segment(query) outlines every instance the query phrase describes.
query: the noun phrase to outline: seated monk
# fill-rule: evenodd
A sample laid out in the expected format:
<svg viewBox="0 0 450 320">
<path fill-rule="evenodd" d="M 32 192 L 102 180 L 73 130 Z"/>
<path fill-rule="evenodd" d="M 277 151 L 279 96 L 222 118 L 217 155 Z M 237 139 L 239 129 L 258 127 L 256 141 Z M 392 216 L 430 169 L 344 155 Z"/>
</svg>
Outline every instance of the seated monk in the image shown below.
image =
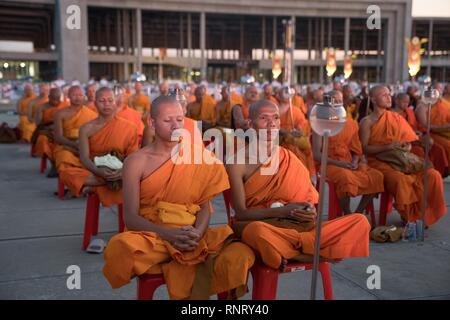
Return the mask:
<svg viewBox="0 0 450 320">
<path fill-rule="evenodd" d="M 444 147 L 438 144 L 434 143 L 433 139 L 426 135 L 426 129 L 421 125 L 417 121 L 414 110 L 410 106 L 410 98 L 408 94 L 404 93 L 399 93 L 395 98 L 395 107 L 391 110 L 402 115 L 418 136 L 419 140 L 412 143 L 412 147 L 411 152 L 422 158 L 425 158 L 425 143 L 428 138 L 430 144 L 429 159 L 433 164 L 434 168 L 440 172 L 442 176 L 448 176 L 448 166 L 449 166 L 446 152 Z M 418 111 L 421 114 L 423 111 L 420 107 Z"/>
<path fill-rule="evenodd" d="M 316 216 L 314 204 L 318 202 L 318 193 L 310 182 L 308 170 L 294 154 L 285 148 L 272 145 L 273 138 L 280 126 L 280 114 L 277 106 L 265 99 L 250 105 L 250 124 L 257 132 L 255 141 L 259 148 L 267 148 L 267 157 L 255 157 L 251 160 L 249 145 L 245 147 L 245 164 L 229 164 L 229 158 L 226 166 L 231 186 L 233 207 L 236 213 L 234 227 L 236 234 L 241 236 L 242 241 L 254 249 L 265 264 L 274 269 L 283 269 L 288 259 L 293 259 L 305 262 L 313 262 L 315 235 L 314 227 Z M 350 257 L 366 257 L 369 253 L 369 235 L 370 225 L 363 214 L 351 214 L 323 223 L 321 232 L 320 255 L 322 260 L 331 262 Z M 267 144 L 260 141 L 260 129 L 267 129 Z M 274 171 L 264 171 L 274 167 Z M 258 154 L 264 153 L 258 150 Z"/>
<path fill-rule="evenodd" d="M 216 125 L 220 127 L 229 128 L 231 128 L 231 107 L 230 96 L 229 91 L 227 86 L 223 86 L 221 90 L 221 94 L 222 98 L 221 101 L 218 102 L 216 106 Z"/>
<path fill-rule="evenodd" d="M 431 106 L 430 124 L 430 135 L 434 143 L 435 144 L 443 148 L 447 156 L 447 160 L 450 159 L 450 102 L 445 99 L 441 97 L 438 102 Z M 423 132 L 425 132 L 427 127 L 428 119 L 428 105 L 425 104 L 419 101 L 416 110 L 416 115 L 419 125 Z"/>
<path fill-rule="evenodd" d="M 232 107 L 231 118 L 231 125 L 233 129 L 241 129 L 245 130 L 249 128 L 248 122 L 249 114 L 249 105 L 257 101 L 258 99 L 258 91 L 255 85 L 250 85 L 246 87 L 242 104 L 237 104 Z"/>
<path fill-rule="evenodd" d="M 339 200 L 340 207 L 345 214 L 353 213 L 350 207 L 350 198 L 363 195 L 355 212 L 364 212 L 367 206 L 377 194 L 384 191 L 383 174 L 367 165 L 367 161 L 363 155 L 361 143 L 358 136 L 359 128 L 358 123 L 351 118 L 347 118 L 344 128 L 336 135 L 329 138 L 328 152 L 327 179 L 334 183 L 337 196 Z M 322 154 L 322 138 L 313 132 L 313 140 L 314 158 L 320 165 Z M 343 104 L 343 96 L 340 91 L 334 90 L 328 93 L 334 99 L 335 103 Z"/>
<path fill-rule="evenodd" d="M 97 166 L 94 161 L 95 157 L 101 157 L 109 154 L 114 156 L 122 162 L 125 158 L 138 149 L 138 141 L 137 128 L 133 123 L 118 116 L 116 112 L 118 108 L 112 89 L 105 87 L 97 90 L 95 100 L 96 110 L 98 110 L 98 118 L 86 123 L 80 127 L 79 134 L 79 150 L 80 158 L 83 168 L 75 167 L 71 167 L 61 170 L 60 175 L 61 180 L 69 189 L 73 196 L 79 197 L 82 194 L 86 194 L 92 191 L 97 194 L 102 205 L 108 207 L 114 204 L 122 203 L 121 186 L 121 168 L 110 168 L 106 166 Z"/>
<path fill-rule="evenodd" d="M 309 123 L 301 111 L 297 108 L 292 107 L 290 100 L 290 92 L 288 86 L 284 86 L 279 92 L 278 98 L 279 102 L 280 122 L 281 127 L 280 132 L 280 145 L 294 153 L 303 163 L 310 173 L 310 176 L 314 176 L 316 173 L 312 149 L 310 142 L 311 129 Z"/>
<path fill-rule="evenodd" d="M 270 83 L 266 83 L 263 87 L 263 91 L 260 95 L 259 99 L 265 99 L 270 101 L 277 105 L 278 105 L 278 95 L 274 95 L 273 92 L 272 87 Z"/>
<path fill-rule="evenodd" d="M 57 171 L 59 173 L 64 169 L 71 167 L 84 168 L 79 158 L 78 144 L 79 130 L 82 125 L 96 118 L 97 118 L 97 113 L 83 105 L 84 101 L 84 96 L 80 86 L 71 86 L 69 92 L 70 106 L 58 111 L 55 115 L 54 119 L 55 139 L 58 145 L 55 148 L 53 154 Z"/>
<path fill-rule="evenodd" d="M 55 113 L 65 107 L 65 105 L 61 100 L 61 90 L 58 88 L 51 88 L 49 95 L 49 101 L 38 109 L 35 116 L 35 123 L 37 124 L 37 128 L 34 133 L 32 139 L 32 143 L 36 145 L 36 153 L 41 157 L 45 156 L 51 161 L 51 168 L 47 176 L 50 178 L 57 176 L 56 166 L 55 165 L 53 155 L 54 149 L 56 145 L 54 139 L 54 127 L 53 122 Z"/>
<path fill-rule="evenodd" d="M 27 109 L 27 118 L 28 122 L 24 123 L 23 128 L 22 135 L 22 139 L 27 142 L 31 142 L 31 138 L 36 128 L 36 124 L 34 120 L 36 112 L 40 107 L 48 102 L 49 85 L 45 83 L 39 84 L 39 96 L 29 102 Z"/>
<path fill-rule="evenodd" d="M 343 104 L 346 110 L 348 120 L 349 119 L 351 119 L 356 120 L 356 119 L 358 115 L 358 108 L 357 110 L 358 105 L 356 100 L 354 96 L 353 95 L 353 90 L 351 86 L 347 84 L 342 87 L 343 100 Z"/>
<path fill-rule="evenodd" d="M 130 97 L 128 103 L 129 107 L 139 112 L 141 115 L 143 121 L 146 122 L 147 117 L 150 112 L 151 106 L 150 97 L 149 97 L 142 92 L 143 88 L 143 87 L 142 83 L 136 81 L 135 86 L 135 94 Z"/>
<path fill-rule="evenodd" d="M 154 143 L 136 152 L 126 159 L 123 170 L 123 187 L 124 220 L 127 231 L 114 236 L 109 242 L 104 255 L 105 261 L 103 273 L 113 288 L 117 288 L 129 283 L 131 278 L 147 274 L 162 273 L 171 299 L 208 299 L 211 294 L 232 291 L 230 297 L 238 297 L 245 293 L 249 268 L 254 264 L 254 255 L 251 249 L 243 243 L 230 241 L 233 233 L 228 225 L 209 228 L 210 218 L 209 202 L 218 194 L 229 187 L 226 172 L 221 162 L 193 164 L 193 152 L 203 152 L 203 148 L 175 140 L 183 127 L 184 113 L 181 106 L 172 96 L 161 96 L 154 100 L 151 112 L 151 119 L 156 135 Z M 184 149 L 191 147 L 191 156 L 179 161 L 185 154 Z M 210 157 L 214 156 L 205 150 Z"/>
<path fill-rule="evenodd" d="M 293 91 L 294 89 L 294 94 L 291 101 L 293 106 L 299 108 L 305 117 L 307 116 L 307 107 L 303 98 L 300 94 L 295 87 L 292 87 Z"/>
<path fill-rule="evenodd" d="M 422 161 L 416 161 L 410 152 L 411 148 L 411 142 L 418 140 L 417 136 L 404 118 L 397 113 L 388 110 L 391 106 L 391 97 L 388 88 L 384 86 L 376 86 L 370 90 L 370 98 L 375 110 L 361 121 L 360 128 L 360 136 L 363 149 L 368 158 L 369 166 L 381 171 L 384 176 L 385 190 L 395 197 L 395 207 L 404 221 L 411 222 L 422 219 L 423 184 L 424 170 Z M 443 182 L 439 172 L 429 167 L 427 171 L 428 179 L 428 186 L 426 216 L 425 224 L 430 226 L 444 216 L 447 210 L 443 193 Z M 401 166 L 394 163 L 405 163 Z M 407 162 L 399 162 L 405 158 Z"/>
<path fill-rule="evenodd" d="M 187 112 L 186 116 L 194 120 L 202 122 L 202 130 L 205 131 L 210 128 L 214 127 L 216 120 L 215 108 L 216 104 L 215 100 L 207 94 L 205 85 L 201 85 L 196 88 L 194 93 L 196 98 L 194 102 L 187 104 Z"/>
<path fill-rule="evenodd" d="M 86 88 L 86 94 L 87 100 L 85 103 L 86 106 L 93 111 L 97 113 L 97 110 L 95 104 L 95 97 L 97 89 L 97 86 L 94 82 L 93 84 L 89 84 Z"/>
<path fill-rule="evenodd" d="M 144 128 L 144 124 L 142 120 L 141 114 L 135 110 L 129 107 L 127 103 L 128 99 L 123 87 L 121 86 L 115 86 L 114 91 L 116 98 L 116 104 L 118 105 L 117 112 L 117 116 L 127 120 L 135 124 L 138 134 L 138 138 L 140 142 L 142 139 Z"/>
<path fill-rule="evenodd" d="M 26 142 L 30 142 L 30 140 L 27 141 L 23 136 L 23 131 L 25 126 L 29 124 L 28 115 L 28 106 L 30 102 L 36 98 L 36 96 L 34 93 L 32 84 L 28 83 L 24 85 L 24 93 L 21 99 L 18 100 L 17 105 L 17 113 L 19 116 L 19 120 L 18 127 L 22 134 L 22 140 Z M 31 136 L 27 136 L 26 138 L 31 139 Z"/>
</svg>

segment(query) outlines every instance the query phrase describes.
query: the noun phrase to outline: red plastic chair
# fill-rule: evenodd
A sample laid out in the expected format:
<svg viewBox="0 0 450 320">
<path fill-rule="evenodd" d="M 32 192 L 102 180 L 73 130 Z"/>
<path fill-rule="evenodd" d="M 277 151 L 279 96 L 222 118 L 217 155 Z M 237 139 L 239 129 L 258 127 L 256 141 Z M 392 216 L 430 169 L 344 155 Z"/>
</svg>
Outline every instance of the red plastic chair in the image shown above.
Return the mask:
<svg viewBox="0 0 450 320">
<path fill-rule="evenodd" d="M 313 268 L 313 264 L 309 263 L 293 262 L 288 262 L 283 271 L 266 266 L 262 261 L 257 260 L 251 269 L 251 272 L 253 280 L 252 299 L 255 300 L 276 300 L 279 273 L 287 273 L 307 270 L 311 270 Z M 319 272 L 321 274 L 325 300 L 333 300 L 332 283 L 330 264 L 327 262 L 319 262 Z M 224 201 L 228 219 L 230 226 L 234 221 L 234 217 L 231 216 L 231 190 L 229 189 L 223 192 Z"/>
<path fill-rule="evenodd" d="M 328 220 L 332 220 L 343 214 L 342 210 L 340 207 L 339 200 L 337 196 L 334 183 L 328 180 L 327 179 L 327 183 L 329 188 L 328 212 Z M 371 223 L 372 227 L 376 227 L 376 223 L 375 212 L 373 202 L 371 202 L 366 207 L 365 211 L 370 214 Z M 320 179 L 318 176 L 317 181 L 317 189 L 319 189 L 320 183 Z"/>
<path fill-rule="evenodd" d="M 393 196 L 389 193 L 385 191 L 386 192 L 381 193 L 380 204 L 379 225 L 382 226 L 386 225 L 387 214 L 391 212 L 392 212 L 393 206 Z"/>
<path fill-rule="evenodd" d="M 45 172 L 47 168 L 47 157 L 44 153 L 41 157 L 40 174 L 45 173 Z"/>
<path fill-rule="evenodd" d="M 58 176 L 58 181 L 57 194 L 59 199 L 63 199 L 65 195 L 65 190 L 64 185 L 60 178 Z"/>
<path fill-rule="evenodd" d="M 84 231 L 82 250 L 86 250 L 86 249 L 90 242 L 92 236 L 98 235 L 99 223 L 99 212 L 100 202 L 98 197 L 96 193 L 92 193 L 88 195 L 86 203 L 86 211 Z M 119 232 L 123 232 L 124 228 L 123 215 L 123 211 L 122 204 L 118 204 L 118 220 Z"/>
</svg>

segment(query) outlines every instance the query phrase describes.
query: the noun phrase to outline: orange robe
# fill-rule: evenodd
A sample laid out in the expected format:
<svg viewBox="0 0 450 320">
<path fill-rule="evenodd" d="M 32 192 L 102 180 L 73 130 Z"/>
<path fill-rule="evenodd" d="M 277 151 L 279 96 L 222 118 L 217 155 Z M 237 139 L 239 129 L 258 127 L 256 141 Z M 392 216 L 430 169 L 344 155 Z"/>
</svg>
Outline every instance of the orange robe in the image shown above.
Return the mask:
<svg viewBox="0 0 450 320">
<path fill-rule="evenodd" d="M 29 124 L 28 116 L 28 108 L 29 104 L 32 100 L 36 99 L 36 95 L 33 94 L 32 96 L 26 97 L 21 98 L 18 102 L 19 108 L 19 112 L 25 115 L 19 115 L 19 119 L 18 128 L 23 132 L 24 125 L 25 126 Z M 31 139 L 31 136 L 28 138 Z M 29 141 L 30 140 L 26 141 L 29 142 Z"/>
<path fill-rule="evenodd" d="M 137 130 L 135 125 L 129 121 L 117 116 L 89 138 L 90 159 L 92 160 L 98 156 L 103 156 L 114 151 L 124 158 L 139 149 Z M 71 167 L 62 169 L 60 173 L 60 177 L 62 181 L 69 189 L 74 196 L 79 197 L 86 180 L 92 173 L 85 168 Z M 106 186 L 93 187 L 94 192 L 98 195 L 103 206 L 108 207 L 112 205 L 122 203 L 122 192 L 109 190 Z M 103 179 L 97 178 L 101 181 Z"/>
<path fill-rule="evenodd" d="M 279 101 L 272 95 L 271 95 L 268 97 L 265 96 L 263 92 L 260 96 L 260 99 L 263 99 L 268 100 L 272 102 L 276 105 L 278 106 L 279 105 Z"/>
<path fill-rule="evenodd" d="M 415 174 L 411 174 L 407 175 L 394 169 L 387 163 L 376 159 L 374 155 L 367 158 L 370 166 L 380 171 L 384 174 L 385 189 L 395 197 L 395 207 L 404 220 L 411 221 L 422 220 L 423 179 L 423 171 Z M 418 137 L 403 117 L 396 112 L 386 111 L 372 127 L 369 140 L 369 145 L 386 145 L 395 142 L 411 142 L 416 141 Z M 443 193 L 443 183 L 442 178 L 438 171 L 430 168 L 427 172 L 428 176 L 428 187 L 426 217 L 426 224 L 431 225 L 444 216 L 447 210 Z"/>
<path fill-rule="evenodd" d="M 433 164 L 434 168 L 442 174 L 440 175 L 444 175 L 449 165 L 447 155 L 443 146 L 439 144 L 434 142 L 430 150 L 429 154 L 430 160 Z M 418 123 L 413 108 L 407 108 L 403 114 L 401 114 L 407 121 L 410 125 L 414 131 L 421 131 L 424 133 L 427 131 Z M 417 155 L 422 158 L 425 158 L 425 152 L 424 148 L 420 145 L 413 145 L 411 151 L 413 153 Z"/>
<path fill-rule="evenodd" d="M 231 104 L 228 102 L 226 102 L 219 111 L 219 118 L 221 123 L 227 123 L 226 127 L 230 128 L 231 126 Z"/>
<path fill-rule="evenodd" d="M 49 135 L 45 134 L 39 134 L 38 138 L 36 142 L 36 153 L 41 157 L 45 155 L 48 159 L 52 161 L 54 160 L 53 155 L 54 149 L 56 145 L 54 139 L 49 139 Z M 42 110 L 42 118 L 40 124 L 49 125 L 53 123 L 54 116 L 56 112 L 67 106 L 62 102 L 56 107 L 52 107 Z"/>
<path fill-rule="evenodd" d="M 77 113 L 73 115 L 70 119 L 63 121 L 63 135 L 67 138 L 73 140 L 77 140 L 79 133 L 79 128 L 84 124 L 96 118 L 98 115 L 86 106 L 82 106 Z M 57 145 L 54 149 L 53 155 L 56 165 L 57 171 L 59 172 L 64 169 L 70 167 L 76 167 L 81 168 L 83 167 L 80 161 L 79 156 L 66 149 L 63 145 Z"/>
<path fill-rule="evenodd" d="M 210 123 L 214 125 L 216 121 L 216 115 L 215 110 L 216 102 L 213 98 L 208 95 L 205 94 L 202 98 L 200 104 L 200 108 L 196 109 L 198 110 L 192 110 L 195 111 L 191 113 L 190 117 L 195 120 L 200 121 L 200 120 L 204 121 L 208 121 Z"/>
<path fill-rule="evenodd" d="M 22 139 L 30 143 L 32 135 L 36 128 L 36 124 L 33 122 L 26 121 L 28 122 L 23 123 L 22 134 Z M 34 119 L 37 110 L 43 105 L 47 103 L 48 103 L 48 97 L 38 97 L 31 101 L 30 100 L 29 107 L 31 103 L 32 105 L 32 118 Z"/>
<path fill-rule="evenodd" d="M 222 249 L 213 263 L 211 293 L 225 292 L 231 289 L 245 287 L 247 282 L 248 270 L 254 263 L 254 255 L 252 250 L 242 243 L 235 242 L 223 248 L 225 240 L 234 233 L 227 224 L 217 227 L 208 228 L 198 247 L 193 252 L 180 252 L 154 232 L 142 231 L 128 231 L 114 236 L 110 241 L 105 252 L 105 265 L 103 269 L 104 274 L 113 288 L 117 288 L 129 283 L 132 277 L 148 273 L 153 274 L 162 272 L 171 298 L 176 299 L 185 299 L 190 296 L 194 281 L 197 266 L 205 261 L 209 254 L 216 253 Z M 184 225 L 194 225 L 199 206 L 212 200 L 216 195 L 229 187 L 227 175 L 222 164 L 176 164 L 170 159 L 141 181 L 139 198 L 140 202 L 139 215 L 155 224 L 167 227 L 178 227 Z"/>
<path fill-rule="evenodd" d="M 450 103 L 445 99 L 440 99 L 437 103 L 432 106 L 431 111 L 431 125 L 441 125 L 450 124 Z M 450 139 L 435 132 L 431 132 L 431 136 L 436 144 L 442 146 L 445 150 L 448 159 L 450 159 Z"/>
<path fill-rule="evenodd" d="M 86 104 L 87 107 L 93 111 L 97 113 L 98 113 L 98 111 L 95 105 L 95 102 L 93 101 L 89 102 L 89 100 Z"/>
<path fill-rule="evenodd" d="M 230 99 L 231 101 L 231 105 L 233 106 L 237 104 L 243 104 L 244 101 L 242 96 L 238 93 L 236 92 L 232 92 L 231 95 Z"/>
<path fill-rule="evenodd" d="M 303 113 L 297 108 L 292 108 L 280 116 L 280 121 L 281 129 L 291 131 L 295 129 L 300 129 L 305 133 L 305 137 L 300 138 L 304 140 L 301 147 L 300 146 L 285 142 L 281 145 L 285 148 L 293 152 L 302 162 L 306 166 L 309 171 L 311 176 L 315 176 L 316 172 L 313 154 L 311 146 L 309 139 L 310 138 L 311 130 L 309 123 L 306 119 Z M 299 139 L 295 139 L 298 141 Z"/>
<path fill-rule="evenodd" d="M 143 138 L 142 137 L 144 129 L 144 123 L 142 122 L 142 118 L 141 114 L 137 111 L 125 105 L 121 110 L 117 112 L 117 116 L 118 116 L 127 120 L 135 124 L 136 125 L 139 138 Z"/>
<path fill-rule="evenodd" d="M 304 166 L 293 153 L 281 147 L 279 152 L 279 167 L 277 173 L 272 175 L 262 175 L 261 170 L 257 170 L 244 184 L 246 203 L 246 208 L 268 208 L 274 202 L 288 203 L 293 202 L 301 202 L 318 203 L 318 193 L 309 180 L 309 174 Z M 314 254 L 315 231 L 300 232 L 296 230 L 276 227 L 261 221 L 255 221 L 248 224 L 242 232 L 242 241 L 258 252 L 265 264 L 273 268 L 279 268 L 283 259 L 290 259 L 300 254 Z M 331 221 L 323 222 L 321 234 L 320 255 L 325 258 L 338 259 L 353 257 L 365 257 L 369 255 L 369 236 L 370 226 L 365 216 L 358 214 L 350 214 Z"/>
<path fill-rule="evenodd" d="M 376 194 L 384 191 L 383 176 L 381 172 L 360 163 L 357 170 L 352 170 L 328 164 L 327 169 L 327 179 L 334 183 L 338 198 L 349 197 L 354 197 L 358 195 Z M 347 119 L 345 126 L 339 134 L 329 138 L 328 158 L 335 160 L 350 162 L 352 161 L 352 154 L 357 154 L 361 158 L 363 153 L 358 134 L 359 128 L 357 122 L 351 119 Z"/>
<path fill-rule="evenodd" d="M 130 107 L 137 111 L 141 114 L 141 118 L 145 111 L 147 114 L 150 113 L 151 106 L 150 97 L 142 93 L 138 93 L 140 94 L 135 94 L 131 96 L 129 103 L 130 103 Z"/>
<path fill-rule="evenodd" d="M 307 111 L 308 111 L 305 103 L 303 97 L 299 96 L 301 95 L 296 94 L 292 99 L 292 105 L 295 107 L 299 108 L 305 116 L 307 115 Z"/>
</svg>

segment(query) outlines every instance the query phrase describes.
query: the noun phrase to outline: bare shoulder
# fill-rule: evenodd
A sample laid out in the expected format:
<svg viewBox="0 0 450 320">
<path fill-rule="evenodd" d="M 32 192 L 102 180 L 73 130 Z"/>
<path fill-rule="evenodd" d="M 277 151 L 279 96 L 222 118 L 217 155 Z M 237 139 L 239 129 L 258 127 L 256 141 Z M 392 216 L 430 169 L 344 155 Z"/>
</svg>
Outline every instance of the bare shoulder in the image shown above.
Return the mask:
<svg viewBox="0 0 450 320">
<path fill-rule="evenodd" d="M 374 119 L 369 115 L 367 116 L 366 116 L 362 119 L 361 120 L 359 124 L 360 129 L 365 130 L 370 129 L 370 128 L 374 123 Z"/>
</svg>

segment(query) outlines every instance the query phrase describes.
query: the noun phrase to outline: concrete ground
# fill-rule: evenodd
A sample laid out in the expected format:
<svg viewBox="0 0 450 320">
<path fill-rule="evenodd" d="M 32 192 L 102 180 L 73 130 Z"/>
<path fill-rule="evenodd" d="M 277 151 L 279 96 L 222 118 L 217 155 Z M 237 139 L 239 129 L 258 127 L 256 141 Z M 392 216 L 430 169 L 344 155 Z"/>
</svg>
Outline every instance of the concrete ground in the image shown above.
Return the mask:
<svg viewBox="0 0 450 320">
<path fill-rule="evenodd" d="M 29 157 L 29 145 L 20 144 L 0 145 L 0 299 L 136 299 L 136 281 L 113 291 L 102 274 L 103 256 L 98 254 L 88 254 L 81 250 L 84 223 L 85 199 L 60 200 L 54 195 L 57 185 L 57 179 L 49 179 L 39 173 L 40 159 Z M 426 243 L 399 242 L 391 244 L 370 243 L 370 258 L 348 259 L 332 267 L 333 290 L 335 299 L 373 300 L 378 299 L 450 299 L 450 219 L 448 215 L 426 232 Z M 311 272 L 304 271 L 280 275 L 277 299 L 309 299 Z M 117 232 L 117 208 L 101 208 L 99 238 L 107 240 Z M 81 268 L 81 289 L 69 290 L 66 285 L 69 275 L 66 271 L 72 264 Z M 379 266 L 381 272 L 380 289 L 368 290 L 367 283 L 369 275 L 366 270 L 373 265 Z M 224 224 L 226 220 L 222 197 L 218 196 L 214 201 L 215 212 L 212 218 L 212 225 Z M 3 107 L 0 116 L 0 123 L 6 121 L 14 126 L 18 117 L 4 111 L 10 108 Z M 388 223 L 400 225 L 399 215 L 395 212 L 388 215 Z M 167 291 L 163 285 L 156 293 L 156 299 L 168 299 Z M 445 200 L 450 204 L 450 184 L 445 186 Z M 322 300 L 321 283 L 319 279 L 318 295 Z M 248 294 L 243 299 L 250 299 L 252 295 Z M 252 286 L 250 278 L 249 284 L 250 290 Z"/>
</svg>

